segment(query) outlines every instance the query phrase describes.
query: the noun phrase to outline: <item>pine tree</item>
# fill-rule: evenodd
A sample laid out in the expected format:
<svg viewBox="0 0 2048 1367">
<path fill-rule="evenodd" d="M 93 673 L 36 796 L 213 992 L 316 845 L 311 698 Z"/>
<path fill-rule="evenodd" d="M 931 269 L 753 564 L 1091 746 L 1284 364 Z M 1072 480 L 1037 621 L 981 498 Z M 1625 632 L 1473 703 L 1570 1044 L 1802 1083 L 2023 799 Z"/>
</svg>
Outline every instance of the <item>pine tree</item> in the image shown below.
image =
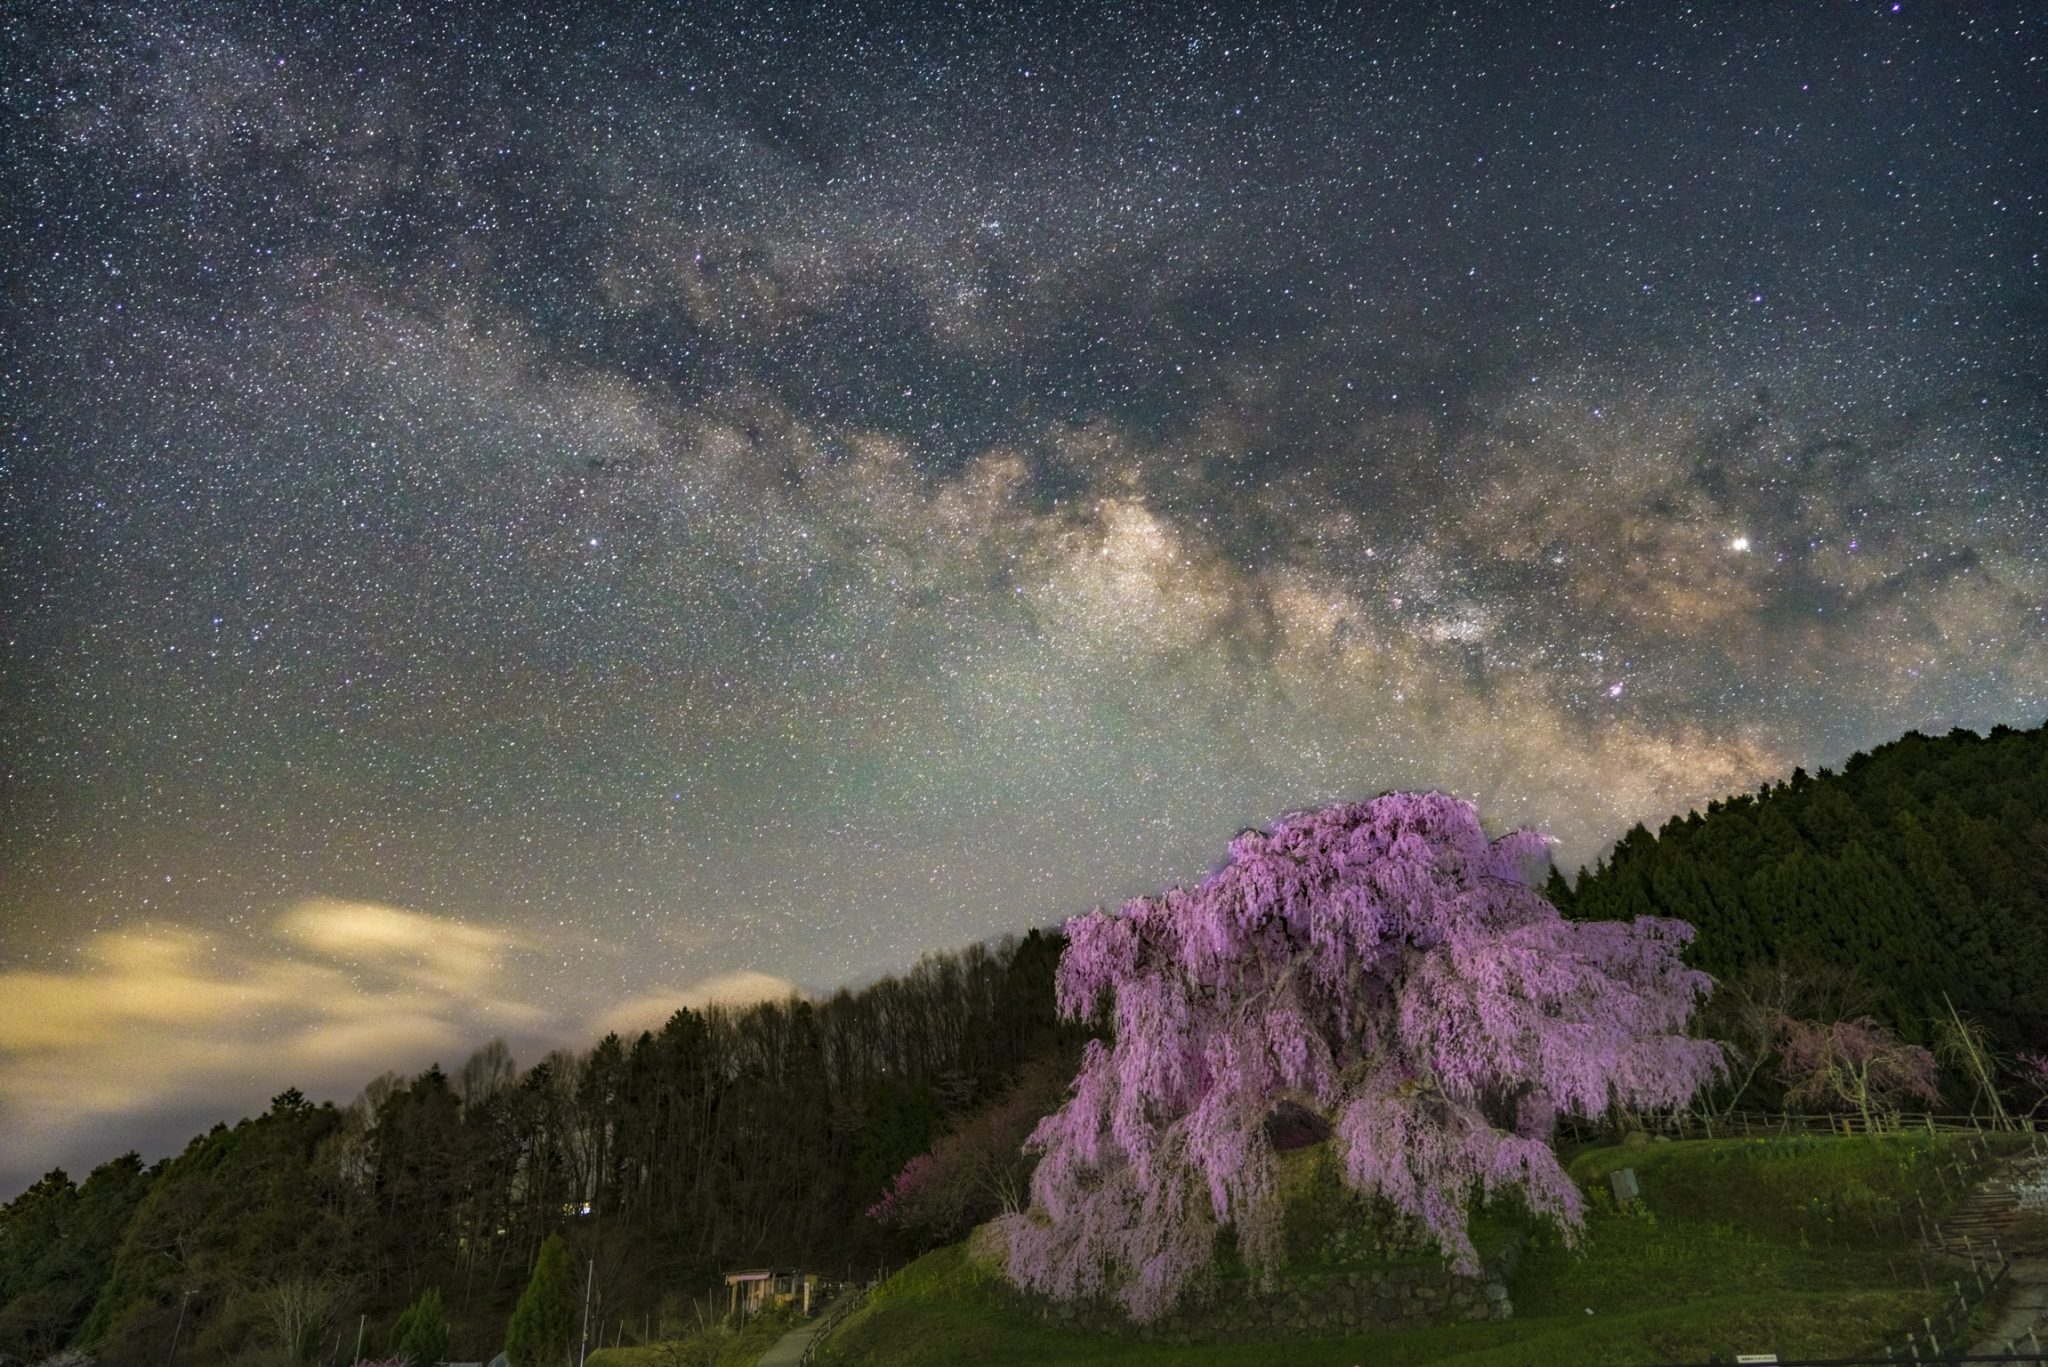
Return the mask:
<svg viewBox="0 0 2048 1367">
<path fill-rule="evenodd" d="M 550 1235 L 541 1247 L 529 1285 L 521 1297 L 507 1327 L 506 1353 L 513 1367 L 563 1367 L 568 1361 L 575 1328 L 575 1295 L 574 1278 L 567 1249 L 559 1235 Z"/>
<path fill-rule="evenodd" d="M 446 1358 L 449 1336 L 439 1287 L 429 1287 L 401 1315 L 394 1330 L 395 1355 L 404 1359 L 415 1367 L 430 1367 Z"/>
</svg>

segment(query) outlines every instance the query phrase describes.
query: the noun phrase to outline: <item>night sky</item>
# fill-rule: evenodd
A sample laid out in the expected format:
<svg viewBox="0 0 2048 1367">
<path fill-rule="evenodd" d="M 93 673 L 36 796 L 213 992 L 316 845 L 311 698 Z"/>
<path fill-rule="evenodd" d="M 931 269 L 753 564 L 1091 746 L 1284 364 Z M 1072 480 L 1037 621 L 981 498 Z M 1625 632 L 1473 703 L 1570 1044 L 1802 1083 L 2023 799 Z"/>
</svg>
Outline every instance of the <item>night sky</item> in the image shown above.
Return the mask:
<svg viewBox="0 0 2048 1367">
<path fill-rule="evenodd" d="M 2048 711 L 2047 10 L 2018 3 L 1404 5 L 1349 9 L 950 7 L 251 5 L 8 5 L 0 166 L 7 320 L 0 358 L 0 1193 L 139 1145 L 150 1157 L 292 1085 L 344 1100 L 379 1070 L 449 1064 L 501 1033 L 522 1059 L 700 1001 L 861 982 L 918 956 L 1203 874 L 1235 829 L 1333 798 L 1428 786 L 1473 797 L 1490 826 L 1539 825 L 1574 868 L 1627 828 L 1917 729 L 2038 723 Z"/>
</svg>

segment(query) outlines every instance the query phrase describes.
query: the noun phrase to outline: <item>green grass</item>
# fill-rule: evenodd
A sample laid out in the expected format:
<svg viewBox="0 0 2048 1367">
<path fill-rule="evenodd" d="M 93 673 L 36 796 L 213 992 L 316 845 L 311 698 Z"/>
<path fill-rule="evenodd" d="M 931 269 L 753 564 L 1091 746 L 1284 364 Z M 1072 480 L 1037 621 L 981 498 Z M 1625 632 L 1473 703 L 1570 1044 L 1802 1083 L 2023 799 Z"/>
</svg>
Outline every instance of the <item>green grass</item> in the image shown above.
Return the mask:
<svg viewBox="0 0 2048 1367">
<path fill-rule="evenodd" d="M 791 1313 L 775 1312 L 754 1316 L 735 1333 L 716 1327 L 672 1341 L 641 1346 L 600 1349 L 590 1355 L 587 1367 L 752 1367 L 760 1356 L 801 1320 Z"/>
<path fill-rule="evenodd" d="M 1586 1236 L 1575 1251 L 1545 1228 L 1534 1233 L 1512 1285 L 1514 1319 L 1344 1338 L 1210 1346 L 1149 1343 L 1054 1329 L 993 1270 L 975 1265 L 960 1245 L 928 1255 L 889 1280 L 829 1342 L 823 1360 L 837 1367 L 936 1367 L 940 1364 L 1189 1364 L 1195 1367 L 1454 1363 L 1472 1367 L 1600 1367 L 1763 1351 L 1818 1356 L 1874 1350 L 1936 1307 L 1898 1233 L 1898 1210 L 1921 1194 L 1938 1215 L 1946 1202 L 1932 1160 L 1951 1155 L 1946 1139 L 1914 1137 L 1699 1141 L 1586 1151 L 1569 1168 L 1593 1198 Z M 1607 1198 L 1607 1174 L 1619 1167 L 1636 1168 L 1643 1199 L 1624 1211 Z M 1294 1173 L 1289 1211 L 1327 1220 L 1328 1203 L 1299 1204 L 1317 1181 Z M 1515 1222 L 1507 1215 L 1482 1227 L 1482 1249 Z M 1296 1265 L 1332 1266 L 1330 1257 L 1303 1256 Z"/>
</svg>

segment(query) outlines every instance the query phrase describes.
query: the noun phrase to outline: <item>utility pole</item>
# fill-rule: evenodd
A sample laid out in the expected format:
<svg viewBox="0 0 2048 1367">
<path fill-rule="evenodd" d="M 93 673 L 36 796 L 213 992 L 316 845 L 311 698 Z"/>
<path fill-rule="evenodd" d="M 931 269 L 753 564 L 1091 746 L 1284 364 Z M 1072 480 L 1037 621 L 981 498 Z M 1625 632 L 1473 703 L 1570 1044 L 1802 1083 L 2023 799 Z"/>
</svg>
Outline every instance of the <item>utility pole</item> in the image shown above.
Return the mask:
<svg viewBox="0 0 2048 1367">
<path fill-rule="evenodd" d="M 582 1340 L 579 1349 L 579 1367 L 583 1367 L 586 1361 L 589 1332 L 591 1290 L 594 1282 L 594 1256 L 588 1263 L 589 1269 L 586 1280 L 586 1293 L 583 1310 Z"/>
<path fill-rule="evenodd" d="M 175 1360 L 175 1353 L 191 1291 L 187 1290 L 182 1293 L 178 1318 L 174 1327 L 174 1331 L 166 1361 L 167 1367 Z"/>
</svg>

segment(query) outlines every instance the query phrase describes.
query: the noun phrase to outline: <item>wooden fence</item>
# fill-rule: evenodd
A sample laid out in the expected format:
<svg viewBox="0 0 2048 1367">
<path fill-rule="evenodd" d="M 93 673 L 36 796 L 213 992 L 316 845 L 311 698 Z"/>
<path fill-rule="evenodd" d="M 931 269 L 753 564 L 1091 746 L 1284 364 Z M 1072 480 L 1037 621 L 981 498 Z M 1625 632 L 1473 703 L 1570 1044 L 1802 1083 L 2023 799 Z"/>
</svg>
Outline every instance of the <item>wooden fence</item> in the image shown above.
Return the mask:
<svg viewBox="0 0 2048 1367">
<path fill-rule="evenodd" d="M 844 1321 L 865 1304 L 870 1293 L 879 1282 L 879 1277 L 877 1282 L 860 1287 L 837 1301 L 823 1316 L 799 1360 L 799 1367 L 812 1367 L 826 1340 Z"/>
<path fill-rule="evenodd" d="M 1644 1115 L 1638 1118 L 1644 1132 L 1689 1138 L 1769 1137 L 1775 1135 L 1814 1134 L 1852 1135 L 1865 1133 L 1896 1134 L 1912 1133 L 1989 1135 L 2003 1132 L 2029 1136 L 2038 1152 L 2048 1145 L 2048 1118 L 2019 1118 L 2002 1129 L 1987 1125 L 1980 1116 L 1906 1112 L 1876 1115 L 1867 1127 L 1861 1115 L 1838 1113 L 1810 1114 L 1750 1111 L 1735 1111 L 1717 1114 L 1688 1112 Z"/>
</svg>

